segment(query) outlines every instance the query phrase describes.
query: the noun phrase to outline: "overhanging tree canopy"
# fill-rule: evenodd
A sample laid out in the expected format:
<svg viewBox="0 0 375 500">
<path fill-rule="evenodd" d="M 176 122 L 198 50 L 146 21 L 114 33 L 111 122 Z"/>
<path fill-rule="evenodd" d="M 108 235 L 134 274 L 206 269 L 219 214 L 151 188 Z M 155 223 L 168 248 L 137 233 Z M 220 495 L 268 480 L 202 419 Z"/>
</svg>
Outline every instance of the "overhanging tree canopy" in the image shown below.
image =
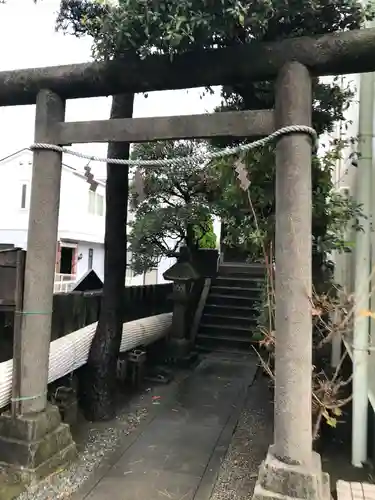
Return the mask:
<svg viewBox="0 0 375 500">
<path fill-rule="evenodd" d="M 215 169 L 205 166 L 203 162 L 187 161 L 180 164 L 153 167 L 138 169 L 138 175 L 142 177 L 141 190 L 137 189 L 137 181 L 133 183 L 131 191 L 131 205 L 135 212 L 135 220 L 130 224 L 131 230 L 129 237 L 130 247 L 133 257 L 132 268 L 138 274 L 158 266 L 160 258 L 173 254 L 182 243 L 193 250 L 209 245 L 215 247 L 214 236 L 212 232 L 212 215 L 218 195 L 219 181 Z M 205 147 L 203 143 L 196 141 L 157 141 L 152 143 L 135 144 L 132 154 L 132 159 L 145 160 L 165 160 L 191 156 L 202 152 Z"/>
</svg>

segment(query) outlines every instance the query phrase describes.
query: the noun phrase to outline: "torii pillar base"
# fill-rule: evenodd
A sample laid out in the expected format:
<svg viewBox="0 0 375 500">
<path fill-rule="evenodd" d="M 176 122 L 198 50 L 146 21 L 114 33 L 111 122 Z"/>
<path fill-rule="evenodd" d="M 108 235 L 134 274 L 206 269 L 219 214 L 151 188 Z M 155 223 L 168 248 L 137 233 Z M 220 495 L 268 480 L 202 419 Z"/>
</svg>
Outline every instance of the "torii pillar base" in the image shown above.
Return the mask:
<svg viewBox="0 0 375 500">
<path fill-rule="evenodd" d="M 331 497 L 329 475 L 322 471 L 320 455 L 316 453 L 312 453 L 312 463 L 309 467 L 302 465 L 289 464 L 281 461 L 273 455 L 273 446 L 271 446 L 265 460 L 260 467 L 258 479 L 254 491 L 253 500 L 286 500 L 290 499 L 297 500 L 329 500 Z"/>
<path fill-rule="evenodd" d="M 9 412 L 3 413 L 0 417 L 0 498 L 13 498 L 2 493 L 2 487 L 6 491 L 17 486 L 21 489 L 26 485 L 31 484 L 73 461 L 76 457 L 76 446 L 72 438 L 69 426 L 62 423 L 58 408 L 49 404 L 44 412 L 27 415 L 14 416 Z"/>
</svg>

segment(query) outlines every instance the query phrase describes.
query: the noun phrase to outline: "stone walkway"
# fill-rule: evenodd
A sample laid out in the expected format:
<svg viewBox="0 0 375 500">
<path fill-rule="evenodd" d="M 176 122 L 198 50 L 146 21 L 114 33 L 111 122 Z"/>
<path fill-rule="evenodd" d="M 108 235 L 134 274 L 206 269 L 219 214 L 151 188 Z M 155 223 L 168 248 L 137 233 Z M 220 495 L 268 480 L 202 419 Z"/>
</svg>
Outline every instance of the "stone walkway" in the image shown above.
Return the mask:
<svg viewBox="0 0 375 500">
<path fill-rule="evenodd" d="M 259 373 L 254 384 L 249 388 L 246 402 L 235 431 L 232 437 L 232 441 L 223 463 L 210 500 L 251 500 L 259 471 L 259 466 L 266 456 L 273 439 L 273 407 L 269 378 Z"/>
<path fill-rule="evenodd" d="M 253 382 L 256 371 L 256 360 L 254 356 L 229 356 L 215 355 L 204 359 L 191 375 L 180 383 L 174 396 L 165 402 L 160 401 L 160 409 L 138 436 L 123 452 L 116 462 L 103 474 L 98 473 L 90 487 L 86 486 L 85 491 L 73 496 L 75 500 L 209 500 L 223 459 L 230 443 L 237 421 L 246 398 L 248 388 Z"/>
</svg>

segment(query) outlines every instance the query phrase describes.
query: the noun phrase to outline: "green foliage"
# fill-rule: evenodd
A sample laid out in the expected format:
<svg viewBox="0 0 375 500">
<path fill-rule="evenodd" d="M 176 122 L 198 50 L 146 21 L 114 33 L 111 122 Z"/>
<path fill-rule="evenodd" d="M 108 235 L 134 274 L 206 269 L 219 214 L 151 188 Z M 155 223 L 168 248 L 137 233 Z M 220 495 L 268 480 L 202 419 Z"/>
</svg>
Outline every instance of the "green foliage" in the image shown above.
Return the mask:
<svg viewBox="0 0 375 500">
<path fill-rule="evenodd" d="M 269 42 L 294 37 L 357 29 L 361 27 L 365 19 L 374 19 L 374 13 L 370 3 L 365 5 L 356 0 L 204 0 L 62 0 L 56 27 L 78 36 L 91 35 L 94 41 L 93 54 L 96 59 L 110 59 L 132 54 L 136 57 L 144 57 L 155 53 L 173 55 L 191 50 L 231 46 L 259 41 Z M 260 223 L 256 229 L 246 196 L 239 190 L 233 178 L 232 159 L 221 160 L 214 166 L 221 179 L 220 185 L 209 189 L 208 199 L 204 191 L 195 196 L 194 210 L 202 221 L 216 193 L 216 207 L 227 226 L 227 243 L 244 247 L 253 255 L 259 253 L 260 242 L 272 242 L 274 230 L 274 161 L 272 148 L 265 148 L 247 155 L 246 161 L 251 181 L 251 196 Z M 332 192 L 331 172 L 335 155 L 340 154 L 335 146 L 323 159 L 313 159 L 313 227 L 315 251 L 324 254 L 333 249 L 347 249 L 343 231 L 353 217 L 357 221 L 361 210 L 354 202 Z M 319 134 L 331 130 L 335 121 L 342 120 L 353 95 L 351 88 L 342 89 L 338 80 L 324 84 L 315 79 L 313 83 L 313 125 Z M 261 109 L 274 107 L 273 82 L 240 82 L 235 86 L 222 88 L 222 103 L 217 111 L 232 109 Z M 156 223 L 156 217 L 150 212 L 162 206 L 165 217 L 157 219 L 159 226 L 164 220 L 168 227 L 158 228 L 165 234 L 171 234 L 170 221 L 181 219 L 181 208 L 172 207 L 155 195 L 158 188 L 162 194 L 169 191 L 159 184 L 165 183 L 167 176 L 163 174 L 159 183 L 154 177 L 146 180 L 150 193 L 147 204 L 149 212 L 143 206 L 143 220 L 148 221 L 147 228 Z M 228 140 L 214 141 L 214 146 L 227 146 Z M 184 237 L 174 229 L 173 236 L 176 241 Z M 194 224 L 195 217 L 187 216 L 187 220 Z"/>
<path fill-rule="evenodd" d="M 275 223 L 275 199 L 274 194 L 275 172 L 274 149 L 272 145 L 257 151 L 251 151 L 244 158 L 249 180 L 251 181 L 249 191 L 256 218 L 250 208 L 247 193 L 242 192 L 229 160 L 222 160 L 215 165 L 220 172 L 222 198 L 218 202 L 217 212 L 225 222 L 226 228 L 225 245 L 239 248 L 247 252 L 252 259 L 263 259 L 264 255 L 274 243 Z M 333 250 L 344 251 L 350 251 L 350 244 L 347 240 L 350 229 L 361 230 L 360 220 L 362 216 L 361 208 L 352 197 L 348 198 L 334 190 L 332 171 L 337 161 L 341 156 L 345 144 L 340 142 L 331 145 L 325 154 L 313 157 L 312 172 L 312 196 L 313 200 L 312 215 L 313 250 L 326 258 Z"/>
<path fill-rule="evenodd" d="M 253 41 L 276 41 L 284 38 L 356 29 L 360 27 L 365 19 L 371 19 L 375 16 L 370 3 L 364 5 L 358 0 L 258 0 L 120 0 L 116 1 L 92 0 L 61 0 L 60 12 L 57 21 L 57 28 L 81 36 L 87 34 L 94 38 L 93 53 L 96 59 L 112 59 L 131 53 L 140 57 L 156 53 L 172 55 L 194 49 L 215 48 L 249 43 Z M 343 114 L 352 96 L 351 89 L 342 89 L 337 81 L 329 84 L 324 84 L 314 80 L 313 124 L 319 134 L 332 128 L 334 122 L 343 118 Z M 239 82 L 236 86 L 222 88 L 222 105 L 218 110 L 237 109 L 266 109 L 274 106 L 273 82 Z M 225 141 L 217 141 L 217 145 L 226 145 Z"/>
<path fill-rule="evenodd" d="M 142 56 L 152 53 L 175 54 L 195 48 L 210 48 L 247 43 L 255 39 L 272 41 L 291 36 L 312 35 L 359 27 L 369 12 L 369 8 L 361 6 L 360 2 L 353 0 L 293 0 L 286 2 L 282 0 L 122 0 L 115 1 L 91 0 L 62 0 L 58 24 L 58 28 L 67 29 L 79 36 L 86 33 L 94 37 L 96 57 L 111 58 L 120 56 L 126 51 L 131 50 Z"/>
<path fill-rule="evenodd" d="M 135 179 L 131 187 L 130 205 L 135 212 L 134 221 L 130 224 L 131 230 L 129 237 L 130 249 L 133 255 L 133 262 L 132 266 L 135 273 L 139 274 L 156 266 L 162 257 L 173 254 L 181 244 L 186 244 L 190 249 L 203 248 L 215 248 L 216 239 L 213 232 L 211 215 L 213 208 L 211 200 L 215 199 L 219 183 L 214 169 L 206 168 L 199 164 L 191 162 L 185 162 L 176 166 L 152 166 L 138 171 L 142 177 L 141 196 Z M 199 153 L 205 145 L 197 141 L 157 141 L 155 142 L 135 145 L 132 154 L 132 159 L 163 159 L 190 156 Z"/>
<path fill-rule="evenodd" d="M 211 217 L 204 221 L 200 222 L 199 226 L 194 226 L 193 231 L 194 229 L 194 235 L 196 241 L 199 249 L 215 249 L 217 244 L 217 239 L 213 229 L 213 222 Z"/>
<path fill-rule="evenodd" d="M 56 27 L 80 37 L 87 34 L 93 37 L 93 54 L 96 59 L 113 59 L 131 53 L 140 57 L 156 53 L 172 55 L 194 49 L 216 48 L 249 43 L 253 41 L 276 41 L 284 38 L 356 29 L 360 27 L 365 19 L 371 19 L 375 16 L 370 2 L 365 6 L 357 0 L 255 0 L 119 0 L 62 0 Z M 314 92 L 313 121 L 318 133 L 331 129 L 333 122 L 343 118 L 343 114 L 352 95 L 350 89 L 342 90 L 337 81 L 330 84 L 323 84 L 314 80 Z M 274 103 L 273 82 L 239 82 L 236 86 L 222 88 L 222 109 L 270 109 Z"/>
</svg>

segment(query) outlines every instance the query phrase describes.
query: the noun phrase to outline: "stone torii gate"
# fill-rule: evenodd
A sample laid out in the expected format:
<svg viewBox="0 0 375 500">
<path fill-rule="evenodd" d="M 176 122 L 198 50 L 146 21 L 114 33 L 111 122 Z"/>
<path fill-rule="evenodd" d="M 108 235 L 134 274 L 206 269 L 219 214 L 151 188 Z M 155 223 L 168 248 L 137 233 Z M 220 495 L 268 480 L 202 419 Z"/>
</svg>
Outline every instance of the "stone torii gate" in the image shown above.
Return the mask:
<svg viewBox="0 0 375 500">
<path fill-rule="evenodd" d="M 311 126 L 312 91 L 311 76 L 375 71 L 375 28 L 311 38 L 301 38 L 266 44 L 259 44 L 189 53 L 173 58 L 153 55 L 142 61 L 130 57 L 118 61 L 0 72 L 0 106 L 36 104 L 35 142 L 58 145 L 94 142 L 138 142 L 165 139 L 205 138 L 221 136 L 245 137 L 266 136 L 286 125 Z M 282 136 L 276 144 L 276 366 L 274 442 L 261 468 L 254 496 L 258 498 L 277 498 L 281 495 L 308 499 L 329 497 L 328 477 L 322 473 L 320 457 L 312 451 L 311 406 L 312 333 L 311 300 L 311 137 L 300 132 Z M 34 157 L 28 247 L 25 276 L 24 309 L 21 338 L 20 371 L 16 374 L 19 393 L 13 395 L 17 415 L 7 414 L 0 416 L 0 465 L 25 481 L 47 472 L 74 455 L 74 443 L 59 419 L 57 410 L 48 406 L 46 396 L 53 288 L 61 171 L 61 153 L 50 150 L 35 150 Z M 226 84 L 276 78 L 275 110 L 232 112 L 198 116 L 136 119 L 128 118 L 103 121 L 69 123 L 64 121 L 65 99 Z"/>
</svg>

